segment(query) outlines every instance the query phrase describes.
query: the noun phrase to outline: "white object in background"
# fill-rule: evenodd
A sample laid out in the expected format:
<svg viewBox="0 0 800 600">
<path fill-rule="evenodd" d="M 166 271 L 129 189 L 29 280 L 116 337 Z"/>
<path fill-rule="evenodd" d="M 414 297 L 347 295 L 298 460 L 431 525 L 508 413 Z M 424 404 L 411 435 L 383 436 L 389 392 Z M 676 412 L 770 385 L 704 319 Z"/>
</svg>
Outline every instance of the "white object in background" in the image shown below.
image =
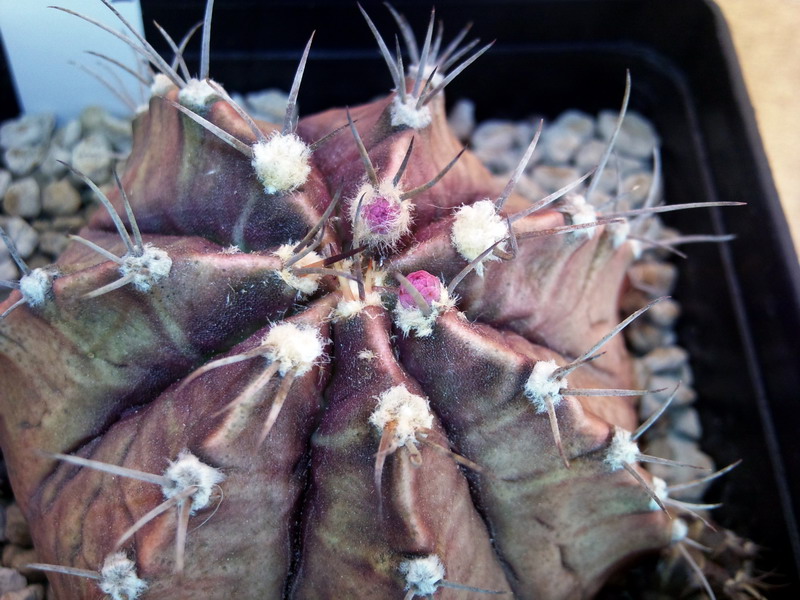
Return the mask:
<svg viewBox="0 0 800 600">
<path fill-rule="evenodd" d="M 99 0 L 0 0 L 0 30 L 22 112 L 30 114 L 45 112 L 55 113 L 59 120 L 74 118 L 87 106 L 99 105 L 118 115 L 129 114 L 130 110 L 120 99 L 85 71 L 70 62 L 82 65 L 100 74 L 116 88 L 127 87 L 137 104 L 143 99 L 140 84 L 131 76 L 112 64 L 86 53 L 87 50 L 98 52 L 121 62 L 135 71 L 140 73 L 135 52 L 113 35 L 77 17 L 48 7 L 54 4 L 88 16 L 132 37 L 113 13 Z M 139 0 L 111 0 L 115 8 L 141 33 L 143 29 Z"/>
</svg>

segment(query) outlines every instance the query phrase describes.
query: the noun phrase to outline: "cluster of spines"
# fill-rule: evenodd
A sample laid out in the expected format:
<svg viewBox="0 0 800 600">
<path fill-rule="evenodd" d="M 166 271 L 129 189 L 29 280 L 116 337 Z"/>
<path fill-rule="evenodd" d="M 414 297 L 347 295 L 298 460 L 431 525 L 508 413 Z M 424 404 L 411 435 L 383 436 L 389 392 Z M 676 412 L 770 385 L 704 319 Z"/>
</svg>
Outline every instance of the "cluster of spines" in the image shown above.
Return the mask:
<svg viewBox="0 0 800 600">
<path fill-rule="evenodd" d="M 472 270 L 481 277 L 487 260 L 512 260 L 519 241 L 539 235 L 574 234 L 589 235 L 600 225 L 616 226 L 614 244 L 617 248 L 636 227 L 627 217 L 640 219 L 654 213 L 698 205 L 652 206 L 599 216 L 588 201 L 611 151 L 626 108 L 630 90 L 629 78 L 617 129 L 598 168 L 515 215 L 502 215 L 501 211 L 534 151 L 541 127 L 501 195 L 496 200 L 484 199 L 457 209 L 451 232 L 452 245 L 468 264 L 446 287 L 438 277 L 423 271 L 407 274 L 391 272 L 399 287 L 395 291 L 395 323 L 405 335 L 428 336 L 438 315 L 457 306 L 456 287 Z M 316 253 L 326 221 L 338 204 L 338 193 L 318 224 L 298 244 L 287 244 L 274 251 L 284 266 L 276 274 L 299 294 L 313 296 L 323 275 L 339 277 L 343 305 L 333 316 L 344 320 L 358 314 L 360 306 L 384 304 L 373 284 L 378 275 L 369 262 L 365 273 L 360 254 L 378 257 L 407 234 L 413 215 L 409 199 L 436 184 L 459 159 L 461 152 L 429 184 L 405 192 L 399 185 L 413 151 L 413 138 L 400 168 L 391 180 L 380 180 L 349 114 L 348 123 L 365 168 L 367 182 L 348 203 L 355 250 L 325 257 Z M 203 36 L 203 58 L 199 79 L 188 79 L 181 53 L 190 36 L 174 47 L 177 67 L 162 60 L 142 38 L 136 46 L 180 92 L 174 107 L 249 158 L 266 194 L 284 193 L 302 186 L 308 176 L 310 154 L 329 137 L 307 146 L 297 135 L 297 96 L 311 42 L 306 47 L 291 90 L 283 131 L 268 137 L 222 87 L 208 79 L 208 41 L 211 5 L 209 1 Z M 264 440 L 277 419 L 293 381 L 324 359 L 324 342 L 316 331 L 284 323 L 273 326 L 260 345 L 248 352 L 212 361 L 193 373 L 182 385 L 216 368 L 259 357 L 268 361 L 265 371 L 221 411 L 241 415 L 228 426 L 233 436 L 247 419 L 260 392 L 276 374 L 282 379 L 259 439 Z M 441 33 L 432 41 L 433 15 L 420 54 L 405 20 L 393 11 L 414 60 L 416 72 L 412 91 L 408 94 L 399 51 L 393 58 L 368 16 L 364 14 L 389 65 L 397 90 L 392 111 L 393 125 L 423 129 L 430 122 L 424 111 L 429 100 L 489 46 L 485 46 L 447 76 L 443 73 L 464 53 L 456 48 L 466 32 L 440 54 Z M 138 521 L 117 543 L 117 549 L 147 522 L 174 506 L 180 514 L 176 536 L 176 570 L 182 570 L 187 516 L 209 505 L 211 490 L 223 480 L 222 475 L 185 452 L 160 476 L 60 454 L 54 458 L 162 485 L 165 501 Z M 127 252 L 121 258 L 85 239 L 74 238 L 119 265 L 121 278 L 85 295 L 96 298 L 129 284 L 144 293 L 169 277 L 172 261 L 165 251 L 144 243 L 122 185 L 117 181 L 131 230 L 132 237 L 104 194 L 88 179 L 77 173 L 94 191 L 111 216 Z M 381 467 L 387 455 L 405 447 L 413 464 L 420 464 L 416 444 L 425 441 L 432 423 L 426 399 L 393 387 L 376 396 L 377 405 L 369 421 L 381 434 L 375 465 L 375 485 L 380 486 Z M 647 308 L 633 315 L 581 357 L 559 368 L 553 361 L 536 361 L 524 390 L 536 412 L 548 412 L 556 447 L 568 467 L 568 461 L 561 444 L 554 408 L 567 395 L 640 395 L 647 390 L 592 390 L 568 388 L 566 377 L 572 370 L 596 358 L 601 346 Z M 641 454 L 635 442 L 662 410 L 633 433 L 617 428 L 604 461 L 610 471 L 625 468 L 642 485 L 656 506 L 666 512 L 668 506 L 689 513 L 714 506 L 694 506 L 667 499 L 668 486 L 648 485 L 632 467 L 635 462 L 658 459 Z M 407 597 L 432 594 L 440 585 L 485 592 L 445 581 L 441 560 L 434 555 L 404 562 L 399 569 L 406 577 Z M 134 598 L 146 588 L 120 554 L 113 553 L 99 572 L 83 572 L 83 576 L 100 580 L 100 588 L 114 598 Z M 24 303 L 35 309 L 49 299 L 55 270 L 27 269 L 5 232 L 0 232 L 23 273 L 19 282 L 3 282 L 20 290 L 23 297 L 1 316 Z M 571 195 L 564 209 L 571 217 L 571 225 L 540 232 L 515 234 L 513 224 L 569 194 L 589 177 L 594 176 L 584 196 Z M 250 146 L 216 126 L 202 115 L 211 102 L 221 99 L 230 104 L 252 131 L 256 142 Z M 451 452 L 457 461 L 480 470 L 480 466 Z M 156 76 L 154 91 L 161 94 L 167 89 Z M 127 591 L 115 591 L 115 580 L 124 580 Z M 685 537 L 676 520 L 676 542 Z M 66 567 L 38 566 L 66 572 Z M 703 203 L 708 207 L 730 203 Z M 329 269 L 339 262 L 341 270 Z"/>
</svg>

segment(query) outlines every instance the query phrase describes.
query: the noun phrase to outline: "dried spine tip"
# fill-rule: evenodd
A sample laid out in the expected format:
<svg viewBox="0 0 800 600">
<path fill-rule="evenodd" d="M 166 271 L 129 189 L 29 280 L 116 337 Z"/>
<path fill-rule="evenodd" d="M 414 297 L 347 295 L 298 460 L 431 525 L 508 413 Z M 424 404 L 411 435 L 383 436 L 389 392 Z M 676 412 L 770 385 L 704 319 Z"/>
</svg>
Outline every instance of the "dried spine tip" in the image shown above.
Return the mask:
<svg viewBox="0 0 800 600">
<path fill-rule="evenodd" d="M 305 274 L 299 276 L 292 272 L 292 268 L 300 268 L 320 261 L 323 258 L 315 252 L 311 251 L 300 259 L 293 263 L 291 268 L 285 268 L 277 273 L 285 283 L 302 294 L 307 295 L 315 294 L 319 286 L 320 274 L 313 273 Z M 295 255 L 295 244 L 291 242 L 281 246 L 273 253 L 285 263 Z"/>
<path fill-rule="evenodd" d="M 134 562 L 127 558 L 124 553 L 119 552 L 107 556 L 100 571 L 100 580 L 98 585 L 102 592 L 111 596 L 112 600 L 135 600 L 147 587 L 147 583 L 138 577 Z"/>
<path fill-rule="evenodd" d="M 301 186 L 306 182 L 311 170 L 310 161 L 311 149 L 294 133 L 284 134 L 275 132 L 264 141 L 259 141 L 252 146 L 253 156 L 252 165 L 259 180 L 268 194 L 291 191 Z"/>
<path fill-rule="evenodd" d="M 606 453 L 604 461 L 611 471 L 615 471 L 626 467 L 624 465 L 632 465 L 637 461 L 640 455 L 638 445 L 633 441 L 631 432 L 615 426 L 614 433 L 611 443 Z"/>
<path fill-rule="evenodd" d="M 430 411 L 427 399 L 409 392 L 404 384 L 400 384 L 385 391 L 377 397 L 378 403 L 375 410 L 369 418 L 370 423 L 381 432 L 390 424 L 392 424 L 392 444 L 395 448 L 403 446 L 409 442 L 416 443 L 416 436 L 420 431 L 430 429 L 433 423 L 433 417 Z"/>
<path fill-rule="evenodd" d="M 531 374 L 526 382 L 524 390 L 526 395 L 534 406 L 537 413 L 543 413 L 548 411 L 547 400 L 549 399 L 553 406 L 557 406 L 561 402 L 562 398 L 561 390 L 566 389 L 568 385 L 566 377 L 557 378 L 553 376 L 559 367 L 554 360 L 543 361 L 541 360 L 535 364 Z"/>
<path fill-rule="evenodd" d="M 414 595 L 429 596 L 436 592 L 445 576 L 445 569 L 443 564 L 437 555 L 428 555 L 428 556 L 417 558 L 402 562 L 399 567 L 399 571 L 405 576 L 405 589 L 414 593 Z"/>
<path fill-rule="evenodd" d="M 451 298 L 446 288 L 437 277 L 425 271 L 418 271 L 409 275 L 409 281 L 428 305 L 427 312 L 420 308 L 410 292 L 401 288 L 396 306 L 394 311 L 395 323 L 407 337 L 412 331 L 416 337 L 426 337 L 432 334 L 434 321 L 444 311 L 455 306 L 455 300 Z M 414 280 L 410 279 L 413 274 Z"/>
<path fill-rule="evenodd" d="M 266 349 L 265 354 L 270 360 L 279 364 L 279 372 L 282 377 L 292 370 L 296 376 L 301 376 L 308 372 L 323 357 L 324 344 L 318 330 L 314 328 L 303 328 L 291 323 L 280 323 L 271 328 L 263 341 L 263 345 Z"/>
<path fill-rule="evenodd" d="M 181 89 L 178 94 L 178 100 L 184 106 L 194 111 L 204 111 L 214 102 L 220 99 L 219 95 L 211 86 L 207 80 L 190 79 L 186 86 Z"/>
<path fill-rule="evenodd" d="M 508 223 L 497 213 L 494 202 L 488 199 L 484 199 L 471 205 L 464 205 L 456 213 L 451 232 L 451 240 L 455 248 L 464 259 L 470 262 L 477 258 L 489 247 L 508 235 Z M 490 254 L 474 268 L 479 277 L 483 275 L 483 262 L 487 260 L 500 260 L 497 256 Z"/>
<path fill-rule="evenodd" d="M 163 476 L 169 481 L 162 486 L 163 494 L 167 500 L 186 492 L 189 488 L 196 488 L 190 495 L 192 500 L 191 507 L 191 514 L 208 506 L 213 488 L 224 480 L 224 475 L 218 470 L 201 462 L 198 458 L 184 449 L 178 456 L 177 461 L 171 462 Z"/>
<path fill-rule="evenodd" d="M 165 251 L 150 244 L 145 244 L 141 256 L 129 254 L 125 256 L 119 270 L 123 277 L 130 280 L 134 287 L 139 291 L 146 292 L 150 290 L 152 286 L 168 276 L 172 266 L 172 260 Z"/>
</svg>

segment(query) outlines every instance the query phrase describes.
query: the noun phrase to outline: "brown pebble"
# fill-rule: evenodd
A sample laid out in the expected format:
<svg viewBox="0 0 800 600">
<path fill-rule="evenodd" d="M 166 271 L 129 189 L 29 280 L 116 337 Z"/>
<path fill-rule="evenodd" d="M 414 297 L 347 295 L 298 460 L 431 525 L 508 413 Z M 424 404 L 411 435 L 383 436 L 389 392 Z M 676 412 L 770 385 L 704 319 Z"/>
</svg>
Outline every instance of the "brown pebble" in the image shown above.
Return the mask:
<svg viewBox="0 0 800 600">
<path fill-rule="evenodd" d="M 37 582 L 46 580 L 46 575 L 40 570 L 28 568 L 27 565 L 39 562 L 36 550 L 32 548 L 23 548 L 13 544 L 8 544 L 3 548 L 2 555 L 2 562 L 4 566 L 17 570 L 29 581 Z"/>
<path fill-rule="evenodd" d="M 86 224 L 86 220 L 82 216 L 74 215 L 69 216 L 60 216 L 55 218 L 52 222 L 52 229 L 56 231 L 73 233 L 78 231 Z"/>
<path fill-rule="evenodd" d="M 41 584 L 34 584 L 17 591 L 4 594 L 0 596 L 0 600 L 44 600 L 45 596 L 45 587 Z"/>
<path fill-rule="evenodd" d="M 53 231 L 46 231 L 40 235 L 39 247 L 39 251 L 56 259 L 61 254 L 68 244 L 69 240 L 66 235 Z"/>
<path fill-rule="evenodd" d="M 3 208 L 6 213 L 10 215 L 28 218 L 32 218 L 38 216 L 41 211 L 41 204 L 39 184 L 31 176 L 18 180 L 11 184 L 6 192 L 3 203 Z"/>
<path fill-rule="evenodd" d="M 42 196 L 42 205 L 45 213 L 55 216 L 71 215 L 77 212 L 81 206 L 81 199 L 80 195 L 71 183 L 66 178 L 49 184 L 44 188 Z"/>
<path fill-rule="evenodd" d="M 32 543 L 29 526 L 19 507 L 16 503 L 12 503 L 6 509 L 6 521 L 5 534 L 10 543 L 25 547 L 31 547 Z"/>
<path fill-rule="evenodd" d="M 40 253 L 36 253 L 25 261 L 31 270 L 46 267 L 52 264 L 53 262 L 51 258 Z"/>
<path fill-rule="evenodd" d="M 634 286 L 639 286 L 643 287 L 657 295 L 664 295 L 672 292 L 677 279 L 677 267 L 669 263 L 648 262 L 643 261 L 632 265 L 628 272 L 628 274 Z"/>
<path fill-rule="evenodd" d="M 680 305 L 674 300 L 668 298 L 657 303 L 648 311 L 647 316 L 648 320 L 657 326 L 664 328 L 672 327 L 675 323 L 680 315 Z"/>
</svg>

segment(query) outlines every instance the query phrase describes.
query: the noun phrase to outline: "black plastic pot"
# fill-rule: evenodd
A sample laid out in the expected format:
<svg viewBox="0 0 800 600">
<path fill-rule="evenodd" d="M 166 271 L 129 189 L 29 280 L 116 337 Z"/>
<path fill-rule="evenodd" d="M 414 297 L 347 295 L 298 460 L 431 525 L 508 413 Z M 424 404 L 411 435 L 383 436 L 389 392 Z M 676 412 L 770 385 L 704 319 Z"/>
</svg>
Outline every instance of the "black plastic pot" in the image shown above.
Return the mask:
<svg viewBox="0 0 800 600">
<path fill-rule="evenodd" d="M 710 500 L 726 503 L 715 515 L 720 524 L 764 546 L 761 567 L 779 574 L 773 580 L 786 586 L 768 593 L 770 598 L 797 598 L 799 590 L 800 540 L 796 517 L 800 512 L 800 469 L 800 339 L 800 271 L 762 148 L 729 34 L 717 7 L 705 0 L 436 0 L 437 15 L 453 34 L 465 21 L 474 21 L 473 33 L 485 40 L 497 38 L 496 45 L 448 88 L 449 100 L 467 96 L 477 102 L 479 119 L 492 116 L 523 117 L 534 113 L 553 116 L 570 107 L 591 112 L 620 105 L 626 68 L 631 70 L 634 84 L 631 106 L 651 119 L 662 136 L 666 198 L 671 202 L 726 200 L 748 202 L 746 207 L 679 213 L 664 219 L 686 233 L 737 233 L 737 240 L 724 246 L 690 246 L 690 259 L 680 262 L 680 284 L 675 295 L 683 307 L 679 342 L 690 350 L 707 450 L 720 466 L 744 458 L 744 464 L 712 489 Z M 211 72 L 229 89 L 246 91 L 290 84 L 302 46 L 312 30 L 318 30 L 301 92 L 301 115 L 337 105 L 356 104 L 389 90 L 391 78 L 353 1 L 287 1 L 217 0 L 213 27 Z M 155 19 L 169 31 L 180 34 L 201 17 L 204 0 L 142 0 L 146 24 Z M 397 2 L 393 2 L 422 32 L 431 2 Z M 387 11 L 377 2 L 363 2 L 382 31 L 395 31 Z M 5 93 L 0 108 L 6 118 L 16 111 Z M 159 39 L 154 28 L 148 38 Z"/>
</svg>

